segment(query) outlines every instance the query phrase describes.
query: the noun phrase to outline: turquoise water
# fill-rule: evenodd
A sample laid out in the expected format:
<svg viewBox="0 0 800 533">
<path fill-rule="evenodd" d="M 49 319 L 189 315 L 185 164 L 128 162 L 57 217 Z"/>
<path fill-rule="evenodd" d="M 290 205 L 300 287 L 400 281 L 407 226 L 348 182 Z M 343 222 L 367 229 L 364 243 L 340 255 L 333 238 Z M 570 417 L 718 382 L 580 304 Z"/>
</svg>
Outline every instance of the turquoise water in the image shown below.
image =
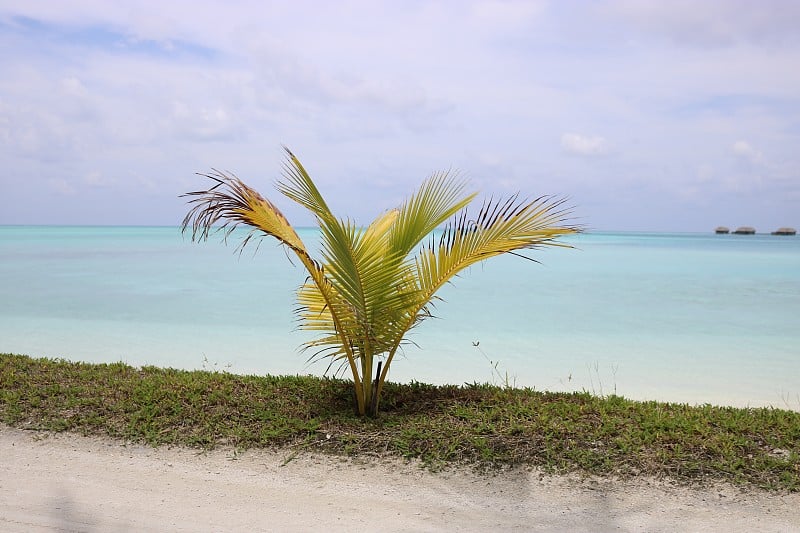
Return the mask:
<svg viewBox="0 0 800 533">
<path fill-rule="evenodd" d="M 569 240 L 578 249 L 546 249 L 533 253 L 542 265 L 507 256 L 474 268 L 443 289 L 436 319 L 426 322 L 411 334 L 413 343 L 393 365 L 390 380 L 440 383 L 503 382 L 549 390 L 585 390 L 634 398 L 700 403 L 800 408 L 800 241 L 799 237 L 589 233 Z M 228 370 L 239 373 L 325 373 L 325 364 L 308 365 L 297 348 L 308 336 L 298 330 L 293 314 L 293 291 L 306 277 L 270 239 L 240 255 L 234 254 L 235 239 L 226 247 L 215 239 L 203 244 L 192 243 L 173 227 L 0 227 L 0 351 L 96 362 L 124 361 L 133 364 Z M 314 229 L 300 232 L 306 243 L 316 242 Z"/>
</svg>

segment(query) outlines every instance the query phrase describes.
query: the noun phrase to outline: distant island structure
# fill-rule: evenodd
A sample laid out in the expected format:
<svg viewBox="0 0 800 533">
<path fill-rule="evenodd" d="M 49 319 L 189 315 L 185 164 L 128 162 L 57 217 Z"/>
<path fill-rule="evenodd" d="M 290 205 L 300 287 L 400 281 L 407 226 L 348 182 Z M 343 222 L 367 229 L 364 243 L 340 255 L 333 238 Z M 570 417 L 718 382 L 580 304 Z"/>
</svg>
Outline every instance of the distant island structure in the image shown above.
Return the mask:
<svg viewBox="0 0 800 533">
<path fill-rule="evenodd" d="M 752 235 L 756 233 L 756 230 L 752 227 L 747 226 L 743 226 L 738 228 L 732 233 L 739 235 Z"/>
<path fill-rule="evenodd" d="M 756 232 L 755 228 L 747 226 L 743 226 L 736 229 L 735 231 L 731 232 L 728 227 L 722 226 L 718 226 L 715 230 L 715 234 L 727 234 L 732 233 L 738 235 L 754 235 Z M 774 231 L 770 235 L 791 236 L 796 235 L 797 231 L 795 228 L 789 227 L 781 227 Z"/>
</svg>

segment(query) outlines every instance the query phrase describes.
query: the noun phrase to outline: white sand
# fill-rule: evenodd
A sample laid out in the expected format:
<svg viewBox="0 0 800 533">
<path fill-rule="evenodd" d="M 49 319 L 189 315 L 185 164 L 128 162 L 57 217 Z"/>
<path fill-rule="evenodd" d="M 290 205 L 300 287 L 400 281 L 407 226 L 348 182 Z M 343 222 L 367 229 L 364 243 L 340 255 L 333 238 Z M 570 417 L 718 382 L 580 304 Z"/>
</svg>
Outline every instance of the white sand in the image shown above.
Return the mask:
<svg viewBox="0 0 800 533">
<path fill-rule="evenodd" d="M 283 466 L 291 452 L 249 451 L 237 456 L 231 449 L 206 453 L 183 449 L 152 448 L 72 435 L 27 432 L 0 426 L 0 531 L 342 531 L 346 530 L 411 531 L 742 531 L 800 531 L 800 494 L 772 494 L 759 491 L 743 491 L 727 486 L 698 490 L 650 480 L 625 481 L 542 476 L 521 469 L 483 477 L 464 470 L 431 475 L 414 464 L 378 459 L 361 462 L 304 453 Z"/>
</svg>

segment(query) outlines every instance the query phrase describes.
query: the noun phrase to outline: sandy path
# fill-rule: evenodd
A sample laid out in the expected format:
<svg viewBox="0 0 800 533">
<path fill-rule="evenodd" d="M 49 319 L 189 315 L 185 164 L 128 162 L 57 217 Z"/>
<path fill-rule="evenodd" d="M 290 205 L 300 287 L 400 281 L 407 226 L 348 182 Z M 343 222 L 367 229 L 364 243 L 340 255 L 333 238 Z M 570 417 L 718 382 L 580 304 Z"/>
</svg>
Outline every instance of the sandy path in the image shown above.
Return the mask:
<svg viewBox="0 0 800 533">
<path fill-rule="evenodd" d="M 579 480 L 559 477 L 540 477 L 532 472 L 516 471 L 493 476 L 478 476 L 465 471 L 433 475 L 407 463 L 379 460 L 361 463 L 322 456 L 303 455 L 282 466 L 288 454 L 253 451 L 235 456 L 231 450 L 205 453 L 182 449 L 153 448 L 64 434 L 48 435 L 0 427 L 0 531 L 328 531 L 361 530 L 414 531 L 492 530 L 545 531 L 800 531 L 800 494 L 778 495 L 719 487 L 713 490 L 694 490 L 652 481 Z"/>
</svg>

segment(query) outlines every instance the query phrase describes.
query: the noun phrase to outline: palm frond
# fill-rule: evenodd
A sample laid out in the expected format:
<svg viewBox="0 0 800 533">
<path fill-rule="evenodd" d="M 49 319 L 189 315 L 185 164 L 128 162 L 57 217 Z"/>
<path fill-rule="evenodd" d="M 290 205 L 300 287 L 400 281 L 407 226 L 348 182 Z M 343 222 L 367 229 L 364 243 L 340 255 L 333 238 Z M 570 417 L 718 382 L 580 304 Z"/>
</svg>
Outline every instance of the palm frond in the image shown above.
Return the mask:
<svg viewBox="0 0 800 533">
<path fill-rule="evenodd" d="M 318 219 L 325 220 L 333 219 L 334 217 L 323 197 L 299 160 L 285 145 L 284 149 L 289 157 L 283 166 L 283 179 L 277 183 L 277 189 L 286 196 L 311 211 Z"/>
<path fill-rule="evenodd" d="M 556 240 L 559 237 L 579 232 L 579 227 L 562 224 L 571 212 L 564 207 L 565 200 L 548 197 L 540 197 L 532 201 L 522 200 L 516 195 L 506 199 L 485 201 L 476 217 L 472 220 L 467 209 L 463 209 L 446 227 L 438 239 L 432 235 L 428 244 L 422 247 L 415 259 L 414 278 L 418 284 L 417 301 L 413 310 L 408 313 L 404 327 L 405 331 L 412 329 L 430 314 L 430 306 L 440 288 L 460 272 L 475 264 L 495 256 L 543 246 L 570 246 Z M 396 344 L 390 351 L 381 380 L 385 379 L 385 374 L 402 339 L 398 339 Z"/>
<path fill-rule="evenodd" d="M 212 180 L 217 184 L 206 190 L 190 192 L 181 196 L 193 198 L 188 203 L 193 206 L 182 221 L 182 231 L 185 232 L 191 226 L 193 240 L 207 240 L 211 233 L 223 231 L 226 238 L 239 226 L 243 224 L 266 235 L 274 237 L 282 243 L 297 252 L 307 255 L 305 245 L 289 222 L 277 207 L 243 182 L 238 177 L 214 169 L 210 174 L 198 174 Z M 241 247 L 248 243 L 255 233 L 251 232 L 243 241 Z"/>
<path fill-rule="evenodd" d="M 209 174 L 201 174 L 217 183 L 207 190 L 191 192 L 183 195 L 192 198 L 189 202 L 192 207 L 183 221 L 183 232 L 192 227 L 192 240 L 204 240 L 217 231 L 223 231 L 226 238 L 241 224 L 253 228 L 239 246 L 244 247 L 257 232 L 275 238 L 294 252 L 308 272 L 318 297 L 331 312 L 333 334 L 337 336 L 353 372 L 354 381 L 359 384 L 359 376 L 355 368 L 356 358 L 350 350 L 346 335 L 353 331 L 352 316 L 336 288 L 327 277 L 324 267 L 310 256 L 303 242 L 286 218 L 275 205 L 262 197 L 235 176 L 215 170 Z"/>
<path fill-rule="evenodd" d="M 398 302 L 406 298 L 401 289 L 409 275 L 411 266 L 400 253 L 390 250 L 389 239 L 402 214 L 402 210 L 392 210 L 381 215 L 366 229 L 359 228 L 353 221 L 338 219 L 333 215 L 305 169 L 293 154 L 287 150 L 289 158 L 284 168 L 284 179 L 277 185 L 282 193 L 310 210 L 318 219 L 322 241 L 322 262 L 325 266 L 326 277 L 335 288 L 337 295 L 346 305 L 348 315 L 358 325 L 357 330 L 352 330 L 355 354 L 363 350 L 373 354 L 376 349 L 383 350 L 383 338 L 382 329 L 384 325 L 397 322 L 395 310 L 398 306 Z M 317 309 L 310 303 L 307 309 L 301 309 L 300 315 L 308 328 L 323 330 L 326 321 L 329 330 L 336 311 L 324 316 L 324 321 L 317 313 Z M 305 286 L 300 289 L 300 300 L 319 303 L 313 287 Z"/>
<path fill-rule="evenodd" d="M 452 172 L 439 172 L 429 177 L 418 190 L 398 208 L 381 213 L 367 228 L 358 227 L 352 220 L 336 218 L 299 160 L 286 148 L 288 156 L 278 188 L 281 193 L 309 210 L 318 220 L 322 242 L 320 260 L 313 260 L 296 231 L 276 206 L 234 176 L 216 170 L 204 175 L 215 183 L 207 190 L 187 193 L 191 209 L 183 221 L 183 232 L 191 228 L 193 240 L 206 240 L 212 232 L 222 231 L 225 239 L 241 224 L 252 228 L 239 246 L 244 247 L 254 236 L 271 236 L 294 252 L 308 272 L 308 279 L 298 288 L 296 313 L 300 328 L 314 333 L 316 337 L 303 345 L 303 350 L 310 352 L 309 360 L 329 359 L 328 368 L 349 366 L 353 378 L 359 412 L 377 413 L 379 395 L 394 355 L 407 342 L 406 333 L 431 315 L 439 289 L 460 272 L 477 263 L 502 254 L 520 255 L 523 250 L 546 246 L 568 246 L 557 238 L 580 230 L 565 223 L 570 213 L 562 200 L 545 196 L 530 201 L 516 197 L 485 201 L 473 219 L 467 208 L 476 195 L 465 193 L 465 184 Z M 373 390 L 372 375 L 374 358 L 386 355 L 385 366 L 377 365 L 378 384 Z M 433 231 L 450 219 L 439 236 Z"/>
<path fill-rule="evenodd" d="M 571 211 L 564 208 L 565 200 L 548 197 L 540 197 L 530 201 L 515 196 L 505 199 L 485 201 L 475 219 L 471 219 L 467 210 L 463 210 L 444 230 L 438 240 L 433 238 L 420 252 L 416 263 L 422 291 L 428 299 L 445 283 L 455 275 L 472 265 L 495 256 L 543 246 L 570 246 L 556 239 L 580 231 L 578 227 L 562 224 Z"/>
<path fill-rule="evenodd" d="M 397 223 L 392 227 L 391 242 L 392 248 L 402 255 L 408 255 L 426 237 L 460 210 L 466 207 L 475 198 L 475 193 L 464 195 L 466 183 L 458 179 L 458 175 L 450 172 L 439 172 L 432 175 L 424 182 L 417 192 L 410 197 L 399 209 Z"/>
</svg>

